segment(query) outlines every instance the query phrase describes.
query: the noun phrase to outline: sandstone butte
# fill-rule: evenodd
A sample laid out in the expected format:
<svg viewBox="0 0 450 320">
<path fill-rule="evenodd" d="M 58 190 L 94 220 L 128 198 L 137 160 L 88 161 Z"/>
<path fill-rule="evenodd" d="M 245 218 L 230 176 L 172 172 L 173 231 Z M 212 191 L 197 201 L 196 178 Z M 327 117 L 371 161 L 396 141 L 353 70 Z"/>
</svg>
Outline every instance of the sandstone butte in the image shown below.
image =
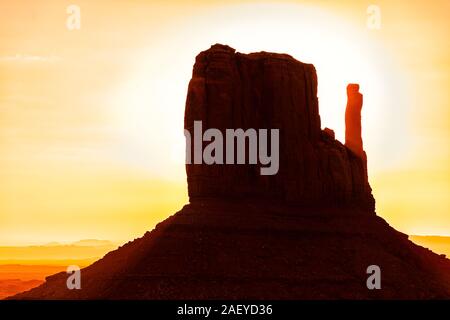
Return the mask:
<svg viewBox="0 0 450 320">
<path fill-rule="evenodd" d="M 190 203 L 140 238 L 129 242 L 81 271 L 82 290 L 68 290 L 66 286 L 67 273 L 50 275 L 41 286 L 17 295 L 11 299 L 421 299 L 450 298 L 450 260 L 412 243 L 407 236 L 395 230 L 375 214 L 375 203 L 368 180 L 366 158 L 361 137 L 361 119 L 362 97 L 356 84 L 347 86 L 348 102 L 345 116 L 346 130 L 345 145 L 336 140 L 331 129 L 321 129 L 317 92 L 317 75 L 313 65 L 299 62 L 289 55 L 264 52 L 243 54 L 225 45 L 217 44 L 197 55 L 188 89 L 185 113 L 185 128 L 190 130 L 194 120 L 202 120 L 205 128 L 280 128 L 280 169 L 276 176 L 260 176 L 257 165 L 186 165 Z M 368 290 L 366 283 L 369 265 L 378 265 L 381 270 L 381 290 Z"/>
</svg>

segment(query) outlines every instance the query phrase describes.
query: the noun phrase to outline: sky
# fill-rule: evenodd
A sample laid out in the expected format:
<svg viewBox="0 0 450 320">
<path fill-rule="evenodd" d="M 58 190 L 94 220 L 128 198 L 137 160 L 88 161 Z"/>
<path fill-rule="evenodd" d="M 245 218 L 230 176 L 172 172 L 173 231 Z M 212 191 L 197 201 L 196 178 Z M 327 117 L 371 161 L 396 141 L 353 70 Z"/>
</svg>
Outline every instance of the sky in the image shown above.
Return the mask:
<svg viewBox="0 0 450 320">
<path fill-rule="evenodd" d="M 450 235 L 450 149 L 450 90 L 450 22 L 447 17 L 450 7 L 449 1 L 361 1 L 176 1 L 36 0 L 0 2 L 0 245 L 15 245 L 75 241 L 87 238 L 121 241 L 138 237 L 187 203 L 186 179 L 183 162 L 184 156 L 183 119 L 187 88 L 196 54 L 216 43 L 227 44 L 241 52 L 270 51 L 287 53 L 304 62 L 313 63 L 317 70 L 319 82 L 319 106 L 323 127 L 333 128 L 339 141 L 344 141 L 344 118 L 347 82 L 360 83 L 364 99 L 362 119 L 364 147 L 368 155 L 369 177 L 377 203 L 377 213 L 399 230 L 409 234 Z M 74 12 L 69 5 L 80 9 L 79 30 L 73 23 Z"/>
</svg>

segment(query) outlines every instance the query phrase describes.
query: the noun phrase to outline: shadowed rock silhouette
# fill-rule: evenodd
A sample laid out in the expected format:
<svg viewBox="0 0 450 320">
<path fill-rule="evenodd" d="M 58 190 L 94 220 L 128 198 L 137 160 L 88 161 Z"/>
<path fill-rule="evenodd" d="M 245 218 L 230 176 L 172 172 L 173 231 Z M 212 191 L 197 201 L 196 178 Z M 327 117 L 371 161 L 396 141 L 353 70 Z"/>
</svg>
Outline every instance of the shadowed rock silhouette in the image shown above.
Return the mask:
<svg viewBox="0 0 450 320">
<path fill-rule="evenodd" d="M 373 211 L 374 203 L 366 172 L 366 160 L 357 152 L 352 153 L 328 133 L 321 130 L 317 93 L 317 78 L 314 66 L 300 62 L 288 55 L 263 52 L 247 54 L 236 53 L 234 49 L 223 45 L 213 45 L 211 49 L 201 53 L 197 56 L 192 78 L 189 84 L 185 115 L 185 128 L 192 134 L 194 121 L 202 120 L 204 130 L 211 128 L 225 129 L 274 128 L 280 129 L 279 173 L 272 176 L 263 176 L 259 174 L 259 168 L 254 165 L 204 165 L 195 164 L 187 165 L 188 190 L 191 201 L 207 197 L 230 198 L 250 198 L 278 200 L 284 203 L 307 205 L 325 204 L 361 206 Z M 355 113 L 356 102 L 352 93 L 349 97 L 350 113 Z M 357 130 L 352 121 L 352 132 Z"/>
<path fill-rule="evenodd" d="M 346 146 L 336 140 L 332 129 L 321 130 L 317 94 L 317 79 L 314 66 L 300 62 L 288 55 L 263 52 L 242 55 L 226 45 L 215 45 L 197 56 L 186 102 L 185 129 L 192 130 L 193 121 L 202 120 L 205 128 L 280 128 L 280 170 L 276 176 L 260 176 L 256 165 L 216 165 L 194 164 L 186 166 L 190 201 L 183 209 L 156 226 L 154 230 L 110 253 L 81 272 L 82 290 L 68 290 L 66 286 L 67 273 L 52 275 L 39 287 L 18 295 L 13 299 L 340 299 L 385 299 L 450 298 L 450 260 L 410 242 L 407 236 L 395 230 L 375 214 L 375 204 L 367 178 L 367 165 L 361 137 L 361 118 L 362 96 L 357 85 L 349 85 L 346 115 Z M 366 271 L 371 264 L 381 268 L 381 290 L 369 290 L 365 282 L 369 276 Z"/>
</svg>

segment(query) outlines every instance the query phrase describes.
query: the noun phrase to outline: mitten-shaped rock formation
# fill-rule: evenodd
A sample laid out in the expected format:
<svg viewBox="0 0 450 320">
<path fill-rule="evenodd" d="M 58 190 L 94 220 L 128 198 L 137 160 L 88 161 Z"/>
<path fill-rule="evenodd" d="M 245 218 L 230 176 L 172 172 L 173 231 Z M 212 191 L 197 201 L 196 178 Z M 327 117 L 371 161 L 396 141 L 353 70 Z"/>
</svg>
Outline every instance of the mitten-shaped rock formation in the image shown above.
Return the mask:
<svg viewBox="0 0 450 320">
<path fill-rule="evenodd" d="M 203 129 L 216 128 L 224 132 L 228 129 L 279 129 L 279 172 L 274 175 L 260 175 L 259 165 L 251 164 L 229 165 L 187 164 L 188 190 L 191 201 L 206 198 L 261 198 L 314 206 L 318 204 L 357 205 L 374 210 L 374 203 L 367 177 L 365 157 L 361 157 L 360 153 L 353 152 L 336 140 L 329 132 L 321 130 L 317 93 L 317 75 L 313 65 L 300 62 L 288 55 L 263 52 L 247 54 L 238 53 L 230 47 L 217 44 L 197 56 L 188 90 L 185 115 L 185 128 L 194 136 L 194 121 L 202 121 Z"/>
<path fill-rule="evenodd" d="M 197 56 L 186 105 L 186 128 L 191 129 L 194 120 L 202 120 L 204 128 L 280 128 L 280 172 L 275 176 L 261 176 L 255 165 L 187 165 L 191 202 L 140 238 L 128 243 L 81 271 L 81 290 L 69 290 L 67 286 L 68 274 L 64 272 L 47 277 L 45 284 L 10 299 L 425 299 L 450 297 L 450 260 L 414 244 L 373 213 L 373 201 L 365 172 L 365 157 L 361 157 L 362 143 L 353 151 L 335 140 L 332 129 L 321 130 L 316 95 L 316 75 L 313 66 L 301 63 L 286 55 L 263 53 L 243 55 L 226 46 L 216 45 Z M 381 273 L 381 289 L 373 290 L 367 287 L 367 268 L 372 265 L 379 266 Z M 290 201 L 310 204 L 315 206 L 292 205 Z M 348 112 L 354 107 L 350 94 Z M 352 205 L 347 206 L 333 205 L 329 202 Z"/>
</svg>

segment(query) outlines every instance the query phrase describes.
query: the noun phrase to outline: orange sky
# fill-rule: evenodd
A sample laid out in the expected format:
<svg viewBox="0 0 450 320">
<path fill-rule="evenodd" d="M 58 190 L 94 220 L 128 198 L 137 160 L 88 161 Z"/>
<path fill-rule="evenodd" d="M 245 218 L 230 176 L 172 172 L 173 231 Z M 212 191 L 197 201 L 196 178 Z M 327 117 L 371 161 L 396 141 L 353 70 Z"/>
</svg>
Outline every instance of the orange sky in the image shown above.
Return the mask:
<svg viewBox="0 0 450 320">
<path fill-rule="evenodd" d="M 13 245 L 97 238 L 118 241 L 137 237 L 180 208 L 187 200 L 183 156 L 183 118 L 185 97 L 195 55 L 216 42 L 225 43 L 243 52 L 266 50 L 289 53 L 301 61 L 314 63 L 318 71 L 320 110 L 323 125 L 334 129 L 339 140 L 343 141 L 344 127 L 345 85 L 349 82 L 359 82 L 364 96 L 363 121 L 363 137 L 369 160 L 369 173 L 377 203 L 377 213 L 387 219 L 390 224 L 406 233 L 450 235 L 450 169 L 449 130 L 450 76 L 449 1 L 238 1 L 122 1 L 90 0 L 78 1 L 44 0 L 34 1 L 16 0 L 0 4 L 0 244 Z M 72 3 L 81 8 L 81 29 L 71 31 L 66 28 L 67 8 Z M 367 6 L 375 3 L 381 10 L 381 30 L 367 28 Z"/>
</svg>

